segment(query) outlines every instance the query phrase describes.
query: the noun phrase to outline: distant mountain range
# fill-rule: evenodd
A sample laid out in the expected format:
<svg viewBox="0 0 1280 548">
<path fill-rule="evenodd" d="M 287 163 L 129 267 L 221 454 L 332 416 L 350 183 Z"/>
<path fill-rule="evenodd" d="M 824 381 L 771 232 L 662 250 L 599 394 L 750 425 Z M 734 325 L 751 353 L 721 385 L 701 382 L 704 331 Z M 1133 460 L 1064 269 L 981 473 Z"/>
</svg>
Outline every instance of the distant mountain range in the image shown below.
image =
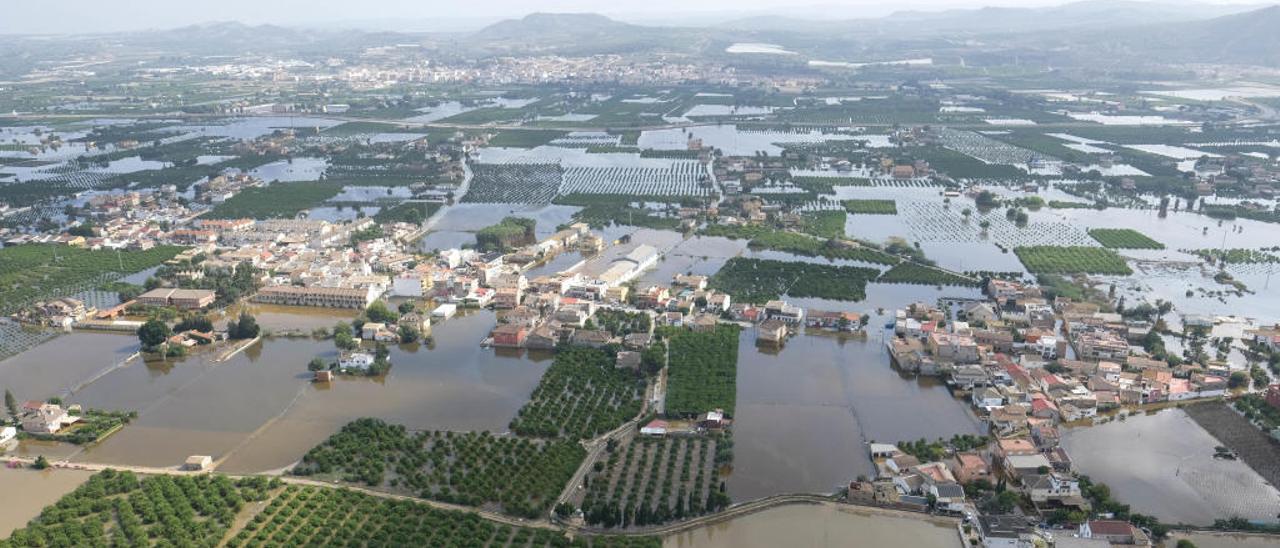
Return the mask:
<svg viewBox="0 0 1280 548">
<path fill-rule="evenodd" d="M 517 19 L 501 20 L 470 32 L 379 32 L 326 27 L 319 29 L 216 23 L 167 30 L 70 37 L 65 42 L 98 47 L 131 46 L 196 55 L 256 53 L 319 54 L 357 51 L 372 46 L 418 44 L 464 58 L 518 54 L 567 54 L 674 52 L 716 57 L 745 66 L 754 63 L 781 63 L 795 68 L 810 59 L 830 60 L 932 56 L 941 59 L 965 59 L 995 63 L 1015 58 L 1057 66 L 1100 62 L 1110 66 L 1189 62 L 1280 66 L 1280 7 L 1200 4 L 1184 1 L 1087 0 L 1053 7 L 959 9 L 933 12 L 903 11 L 879 18 L 827 19 L 816 8 L 800 9 L 791 17 L 753 17 L 700 27 L 631 24 L 594 13 L 536 13 Z M 726 54 L 726 47 L 735 42 L 773 42 L 799 54 L 782 59 L 777 56 Z M 20 37 L 0 37 L 0 43 L 18 44 Z"/>
<path fill-rule="evenodd" d="M 1175 61 L 1209 63 L 1244 64 L 1280 67 L 1280 5 L 1199 21 L 1176 23 L 1166 25 L 1137 27 L 1123 33 L 1107 35 L 1100 33 L 1096 36 L 1099 43 L 1114 43 L 1125 47 L 1134 55 L 1147 56 L 1167 62 Z"/>
<path fill-rule="evenodd" d="M 834 20 L 822 19 L 819 14 L 802 14 L 792 17 L 759 16 L 720 24 L 719 28 L 738 30 L 804 32 L 822 32 L 855 31 L 916 36 L 943 34 L 952 35 L 1006 34 L 1036 31 L 1090 28 L 1107 28 L 1205 19 L 1249 10 L 1249 6 L 1188 3 L 1143 2 L 1127 0 L 1089 0 L 1050 7 L 988 7 L 973 9 L 955 9 L 935 12 L 903 11 L 879 18 Z"/>
</svg>

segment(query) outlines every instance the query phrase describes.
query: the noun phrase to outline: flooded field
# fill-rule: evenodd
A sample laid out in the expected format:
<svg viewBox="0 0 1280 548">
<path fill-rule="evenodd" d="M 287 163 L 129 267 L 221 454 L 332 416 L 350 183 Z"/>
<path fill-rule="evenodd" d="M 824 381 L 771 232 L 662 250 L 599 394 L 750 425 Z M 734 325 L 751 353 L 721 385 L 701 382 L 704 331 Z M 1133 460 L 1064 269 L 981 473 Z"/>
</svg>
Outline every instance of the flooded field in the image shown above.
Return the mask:
<svg viewBox="0 0 1280 548">
<path fill-rule="evenodd" d="M 435 327 L 435 344 L 392 347 L 392 371 L 384 378 L 345 378 L 326 386 L 311 383 L 305 364 L 314 356 L 332 360 L 337 354 L 331 341 L 304 339 L 267 339 L 223 362 L 216 361 L 222 351 L 203 351 L 181 360 L 137 360 L 100 376 L 66 400 L 95 408 L 139 411 L 138 419 L 100 444 L 84 449 L 55 444 L 37 447 L 24 443 L 15 452 L 28 455 L 42 454 L 84 462 L 164 467 L 176 465 L 193 453 L 213 455 L 224 472 L 247 473 L 280 469 L 297 460 L 305 451 L 354 418 L 370 416 L 404 424 L 413 429 L 482 430 L 503 431 L 551 362 L 547 358 L 495 353 L 477 344 L 497 322 L 490 311 L 456 317 Z M 128 335 L 72 335 L 84 344 L 40 347 L 4 363 L 0 385 L 26 386 L 39 397 L 97 375 L 110 351 L 133 352 L 137 341 Z M 301 328 L 328 326 L 347 316 L 291 313 L 282 306 L 259 309 L 264 327 Z"/>
<path fill-rule="evenodd" d="M 0 362 L 0 386 L 11 391 L 19 400 L 43 400 L 50 397 L 63 395 L 100 372 L 122 361 L 139 350 L 136 337 L 111 334 L 77 332 L 59 336 L 27 351 Z"/>
<path fill-rule="evenodd" d="M 38 516 L 43 508 L 55 502 L 64 495 L 72 491 L 87 479 L 92 473 L 84 471 L 68 470 L 52 470 L 38 471 L 26 469 L 16 469 L 0 468 L 0 494 L 3 494 L 3 504 L 0 504 L 0 540 L 8 538 L 14 530 L 21 528 L 34 518 Z"/>
<path fill-rule="evenodd" d="M 786 546 L 794 548 L 908 546 L 916 548 L 950 548 L 962 546 L 957 530 L 953 525 L 932 522 L 909 517 L 883 514 L 865 509 L 846 506 L 818 506 L 797 505 L 781 507 L 667 537 L 664 541 L 664 548 L 742 548 Z"/>
<path fill-rule="evenodd" d="M 872 440 L 889 442 L 979 433 L 982 426 L 963 401 L 954 398 L 937 379 L 905 377 L 892 368 L 878 331 L 865 341 L 822 335 L 792 337 L 781 351 L 756 349 L 754 331 L 743 331 L 739 351 L 738 394 L 734 427 L 735 451 L 734 471 L 727 485 L 734 500 L 747 500 L 783 493 L 810 492 L 831 493 L 844 482 L 873 471 L 864 444 Z"/>
<path fill-rule="evenodd" d="M 1221 443 L 1179 409 L 1168 409 L 1149 415 L 1130 416 L 1127 420 L 1091 427 L 1080 427 L 1067 430 L 1061 440 L 1080 472 L 1108 485 L 1116 499 L 1133 507 L 1134 511 L 1153 515 L 1165 522 L 1208 525 L 1218 518 L 1240 517 L 1274 523 L 1280 510 L 1280 494 L 1242 461 L 1213 459 L 1214 448 Z"/>
<path fill-rule="evenodd" d="M 581 208 L 570 206 L 548 205 L 536 206 L 505 204 L 457 204 L 446 209 L 431 227 L 431 231 L 420 240 L 418 246 L 423 251 L 475 245 L 475 232 L 501 221 L 504 217 L 512 216 L 536 220 L 535 232 L 538 238 L 545 238 L 556 232 L 558 227 L 571 221 L 573 214 Z"/>
<path fill-rule="evenodd" d="M 1191 541 L 1198 548 L 1271 548 L 1280 545 L 1280 537 L 1274 536 L 1225 533 L 1186 533 L 1176 532 L 1171 534 L 1165 545 L 1172 546 L 1178 541 L 1185 539 Z"/>
</svg>

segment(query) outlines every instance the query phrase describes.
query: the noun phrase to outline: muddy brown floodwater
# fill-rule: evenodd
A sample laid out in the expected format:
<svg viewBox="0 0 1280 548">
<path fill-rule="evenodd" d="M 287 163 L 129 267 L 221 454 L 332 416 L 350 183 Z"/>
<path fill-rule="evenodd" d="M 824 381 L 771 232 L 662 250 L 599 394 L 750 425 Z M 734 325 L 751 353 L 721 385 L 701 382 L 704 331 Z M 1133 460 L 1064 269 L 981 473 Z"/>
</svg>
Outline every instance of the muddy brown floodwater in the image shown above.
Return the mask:
<svg viewBox="0 0 1280 548">
<path fill-rule="evenodd" d="M 1274 523 L 1280 510 L 1280 494 L 1242 461 L 1213 458 L 1215 447 L 1222 444 L 1180 409 L 1166 409 L 1150 415 L 1138 415 L 1099 426 L 1071 428 L 1064 433 L 1062 442 L 1080 472 L 1108 485 L 1114 498 L 1133 507 L 1134 511 L 1152 515 L 1165 522 L 1208 525 L 1218 518 L 1240 517 Z"/>
<path fill-rule="evenodd" d="M 60 336 L 0 362 L 0 388 L 10 390 L 19 401 L 32 400 L 42 400 L 49 397 L 62 395 L 88 379 L 122 361 L 138 350 L 137 337 L 103 333 L 78 332 Z"/>
<path fill-rule="evenodd" d="M 54 503 L 64 495 L 72 491 L 93 474 L 91 472 L 74 470 L 51 470 L 37 471 L 29 469 L 16 469 L 0 468 L 0 539 L 7 539 L 14 530 L 22 528 L 32 519 L 38 516 L 43 508 Z"/>
<path fill-rule="evenodd" d="M 727 483 L 732 499 L 742 501 L 776 494 L 806 492 L 831 493 L 846 481 L 874 472 L 864 445 L 871 440 L 889 442 L 979 433 L 983 427 L 964 401 L 954 398 L 945 386 L 933 378 L 904 376 L 891 367 L 880 330 L 874 328 L 866 340 L 823 335 L 804 335 L 791 338 L 780 352 L 757 349 L 753 328 L 742 332 L 739 349 L 738 390 L 734 427 L 734 470 Z"/>
<path fill-rule="evenodd" d="M 492 312 L 483 311 L 454 318 L 435 327 L 433 344 L 392 347 L 392 370 L 383 378 L 343 378 L 326 385 L 312 383 L 305 366 L 312 357 L 336 358 L 333 342 L 307 338 L 262 340 L 223 362 L 216 361 L 223 349 L 203 350 L 181 360 L 134 360 L 99 377 L 66 399 L 93 408 L 138 411 L 139 417 L 119 432 L 71 457 L 73 461 L 160 467 L 176 466 L 192 454 L 212 455 L 219 464 L 218 470 L 230 473 L 252 473 L 281 469 L 298 460 L 306 451 L 350 421 L 362 417 L 376 417 L 417 429 L 505 431 L 511 418 L 527 398 L 550 363 L 548 357 L 495 352 L 478 344 L 497 322 Z M 92 335 L 89 344 L 54 349 L 41 346 L 4 364 L 0 387 L 33 371 L 49 379 L 38 384 L 52 390 L 98 373 L 102 366 L 86 367 L 83 362 L 110 362 L 110 348 L 137 346 L 133 336 Z M 294 328 L 330 326 L 340 318 L 318 316 L 308 310 L 271 309 L 265 315 L 273 327 Z M 77 449 L 69 446 L 32 447 L 24 443 L 19 453 L 71 456 Z M 41 399 L 54 393 L 34 391 L 22 398 Z M 77 335 L 56 338 L 54 344 Z M 60 359 L 46 361 L 51 353 Z"/>
<path fill-rule="evenodd" d="M 895 546 L 918 548 L 953 548 L 962 546 L 957 529 L 953 526 L 912 518 L 870 513 L 864 509 L 823 505 L 795 505 L 777 508 L 667 537 L 663 542 L 664 548 L 744 548 L 766 547 L 813 548 L 856 547 L 875 548 Z"/>
</svg>

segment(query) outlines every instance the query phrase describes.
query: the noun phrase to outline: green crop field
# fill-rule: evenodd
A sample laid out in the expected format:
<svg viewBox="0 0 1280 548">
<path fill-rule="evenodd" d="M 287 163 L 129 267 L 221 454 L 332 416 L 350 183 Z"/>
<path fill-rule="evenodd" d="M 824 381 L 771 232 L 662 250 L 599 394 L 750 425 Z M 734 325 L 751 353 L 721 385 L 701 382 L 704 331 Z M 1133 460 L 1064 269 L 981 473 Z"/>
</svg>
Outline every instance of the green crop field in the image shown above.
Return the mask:
<svg viewBox="0 0 1280 548">
<path fill-rule="evenodd" d="M 869 214 L 892 215 L 897 214 L 896 202 L 892 200 L 862 199 L 858 200 L 846 200 L 841 203 L 849 213 L 858 214 Z"/>
<path fill-rule="evenodd" d="M 786 295 L 794 297 L 815 297 L 836 300 L 858 301 L 865 298 L 866 283 L 878 277 L 880 273 L 877 269 L 734 257 L 727 262 L 711 279 L 710 286 L 730 294 L 738 301 L 760 303 Z"/>
<path fill-rule="evenodd" d="M 677 330 L 671 337 L 669 343 L 670 361 L 668 367 L 668 388 L 665 411 L 668 416 L 679 417 L 690 417 L 720 408 L 729 416 L 733 415 L 736 402 L 736 368 L 740 328 L 729 325 L 721 325 L 708 332 L 696 332 L 688 330 Z"/>
<path fill-rule="evenodd" d="M 511 430 L 521 435 L 552 438 L 564 436 L 574 439 L 590 438 L 613 429 L 636 416 L 640 411 L 640 403 L 644 390 L 644 381 L 632 371 L 615 367 L 613 358 L 604 351 L 585 347 L 570 347 L 557 352 L 553 365 L 546 371 L 527 404 L 521 408 L 511 423 Z"/>
<path fill-rule="evenodd" d="M 979 280 L 974 279 L 934 267 L 930 267 L 909 262 L 902 262 L 882 274 L 876 281 L 883 283 L 895 283 L 964 286 L 979 286 Z"/>
<path fill-rule="evenodd" d="M 183 248 L 171 246 L 160 246 L 141 251 L 90 250 L 61 245 L 24 245 L 0 248 L 0 313 L 9 313 L 38 300 L 69 295 L 101 285 L 117 277 L 148 269 L 174 257 Z"/>
<path fill-rule="evenodd" d="M 341 190 L 341 184 L 325 182 L 292 182 L 274 184 L 264 187 L 248 188 L 215 207 L 204 217 L 212 219 L 228 219 L 249 218 L 262 220 L 269 219 L 294 218 L 301 211 L 318 206 L 337 195 Z"/>
<path fill-rule="evenodd" d="M 565 440 L 547 441 L 477 432 L 462 433 L 433 431 L 409 432 L 404 426 L 389 424 L 379 419 L 364 418 L 354 421 L 308 452 L 292 474 L 363 484 L 371 487 L 452 503 L 473 506 L 494 504 L 508 514 L 532 518 L 547 510 L 587 454 L 576 441 Z"/>
<path fill-rule="evenodd" d="M 1081 274 L 1128 275 L 1132 273 L 1125 260 L 1110 249 L 1094 247 L 1031 246 L 1014 248 L 1015 253 L 1029 271 L 1035 274 Z"/>
<path fill-rule="evenodd" d="M 1115 249 L 1164 249 L 1165 245 L 1133 229 L 1104 229 L 1100 228 L 1088 230 L 1089 235 L 1105 247 Z"/>
</svg>

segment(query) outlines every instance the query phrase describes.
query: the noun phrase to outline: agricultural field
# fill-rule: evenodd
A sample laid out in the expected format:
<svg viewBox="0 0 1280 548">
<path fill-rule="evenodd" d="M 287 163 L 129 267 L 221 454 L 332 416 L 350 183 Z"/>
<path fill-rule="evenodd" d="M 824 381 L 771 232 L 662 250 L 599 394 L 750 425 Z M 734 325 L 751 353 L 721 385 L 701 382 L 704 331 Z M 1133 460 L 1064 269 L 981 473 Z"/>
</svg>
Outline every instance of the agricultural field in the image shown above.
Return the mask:
<svg viewBox="0 0 1280 548">
<path fill-rule="evenodd" d="M 1280 263 L 1280 255 L 1264 250 L 1233 248 L 1231 249 L 1206 249 L 1184 250 L 1184 251 L 1198 256 L 1207 261 L 1217 264 L 1257 264 Z"/>
<path fill-rule="evenodd" d="M 320 445 L 310 450 L 293 470 L 292 474 L 351 483 L 362 483 L 370 487 L 463 505 L 490 507 L 512 515 L 534 518 L 547 510 L 585 457 L 585 450 L 575 441 L 563 440 L 547 441 L 497 435 L 487 432 L 469 432 L 465 433 L 429 431 L 411 433 L 401 425 L 392 425 L 378 419 L 363 418 L 348 424 Z"/>
<path fill-rule="evenodd" d="M 702 165 L 697 161 L 678 160 L 670 162 L 665 167 L 642 167 L 636 166 L 594 167 L 576 166 L 566 168 L 560 190 L 561 194 L 613 194 L 631 196 L 704 196 L 710 191 L 702 185 L 706 173 Z"/>
<path fill-rule="evenodd" d="M 1110 249 L 1098 247 L 1066 246 L 1030 246 L 1014 248 L 1015 253 L 1029 271 L 1034 274 L 1089 274 L 1112 275 L 1128 275 L 1132 273 L 1125 260 Z"/>
<path fill-rule="evenodd" d="M 854 243 L 819 240 L 799 233 L 778 231 L 769 231 L 752 238 L 749 245 L 754 248 L 768 249 L 792 253 L 800 255 L 859 261 L 871 263 L 889 265 L 896 264 L 900 259 L 880 250 Z"/>
<path fill-rule="evenodd" d="M 733 415 L 736 403 L 736 388 L 739 327 L 719 324 L 714 331 L 698 332 L 687 330 L 677 330 L 669 339 L 668 388 L 665 411 L 668 417 L 690 417 L 717 409 L 722 409 L 728 417 Z"/>
<path fill-rule="evenodd" d="M 441 204 L 426 202 L 405 202 L 398 205 L 380 210 L 373 218 L 377 223 L 389 223 L 400 222 L 420 224 L 441 208 Z"/>
<path fill-rule="evenodd" d="M 557 197 L 553 203 L 563 205 L 576 205 L 583 208 L 574 214 L 574 219 L 579 222 L 584 222 L 597 229 L 613 225 L 626 225 L 665 230 L 676 230 L 680 228 L 680 218 L 673 216 L 659 216 L 647 209 L 633 206 L 633 202 L 647 198 L 630 196 L 614 195 L 573 194 Z"/>
<path fill-rule="evenodd" d="M 807 256 L 860 261 L 877 264 L 892 265 L 897 263 L 900 259 L 878 249 L 850 242 L 840 242 L 820 239 L 805 234 L 774 229 L 769 227 L 748 225 L 742 226 L 714 224 L 710 225 L 699 231 L 699 235 L 723 237 L 734 239 L 750 239 L 749 245 L 753 248 L 780 251 Z"/>
<path fill-rule="evenodd" d="M 565 131 L 547 130 L 520 130 L 504 130 L 490 139 L 488 145 L 494 147 L 532 148 L 545 145 L 566 135 Z"/>
<path fill-rule="evenodd" d="M 302 211 L 318 206 L 337 195 L 342 189 L 342 184 L 329 182 L 306 182 L 304 183 L 277 183 L 264 187 L 248 188 L 217 206 L 203 217 L 211 219 L 231 219 L 250 218 L 258 220 L 292 218 Z"/>
<path fill-rule="evenodd" d="M 652 322 L 649 315 L 645 313 L 635 313 L 613 309 L 600 309 L 587 323 L 587 329 L 601 329 L 619 337 L 635 333 L 652 333 Z"/>
<path fill-rule="evenodd" d="M 154 267 L 174 257 L 183 248 L 171 246 L 158 246 L 148 250 L 134 251 L 91 250 L 61 245 L 23 245 L 0 248 L 0 314 L 8 314 L 36 301 L 56 296 L 68 295 L 91 289 L 122 276 Z"/>
<path fill-rule="evenodd" d="M 472 513 L 442 510 L 411 501 L 386 499 L 344 489 L 289 486 L 278 495 L 236 535 L 226 542 L 228 548 L 263 546 L 462 546 L 491 547 L 517 546 L 544 547 L 659 548 L 660 540 L 649 537 L 580 536 L 571 542 L 561 533 L 548 529 L 522 528 L 488 521 Z"/>
<path fill-rule="evenodd" d="M 880 276 L 879 270 L 869 268 L 838 266 L 735 257 L 731 259 L 711 278 L 710 287 L 733 295 L 734 299 L 742 302 L 761 303 L 786 295 L 793 297 L 814 297 L 835 300 L 859 301 L 865 298 L 866 283 Z"/>
<path fill-rule="evenodd" d="M 0 547 L 53 546 L 216 546 L 231 527 L 236 515 L 246 502 L 267 500 L 270 489 L 280 482 L 261 477 L 232 480 L 224 476 L 154 476 L 140 478 L 132 473 L 107 470 L 94 475 L 74 491 L 47 508 L 25 528 L 17 530 L 6 540 L 0 540 Z"/>
<path fill-rule="evenodd" d="M 980 280 L 968 277 L 941 269 L 910 262 L 901 262 L 883 273 L 876 281 L 883 283 L 893 283 L 916 284 L 944 286 L 943 285 L 976 287 L 980 284 Z"/>
<path fill-rule="evenodd" d="M 836 186 L 872 186 L 871 180 L 862 178 L 833 176 L 829 177 L 817 176 L 794 176 L 791 180 L 792 184 L 808 192 L 819 194 L 829 194 L 833 193 Z"/>
<path fill-rule="evenodd" d="M 504 251 L 524 245 L 527 245 L 536 241 L 535 231 L 536 221 L 529 219 L 517 217 L 506 217 L 497 224 L 485 227 L 476 233 L 477 249 L 489 251 Z"/>
<path fill-rule="evenodd" d="M 719 470 L 732 462 L 732 438 L 728 433 L 704 436 L 656 437 L 635 437 L 623 446 L 613 448 L 587 477 L 587 491 L 580 506 L 588 524 L 609 528 L 621 528 L 659 524 L 716 512 L 727 506 L 730 501 L 722 489 L 723 481 Z"/>
<path fill-rule="evenodd" d="M 1028 164 L 1032 158 L 1038 158 L 1042 160 L 1053 160 L 1057 159 L 1047 155 L 1008 144 L 975 132 L 950 129 L 939 130 L 939 138 L 942 144 L 948 149 L 967 155 L 987 164 L 996 164 L 1012 166 Z"/>
<path fill-rule="evenodd" d="M 895 200 L 863 199 L 856 199 L 854 200 L 845 200 L 841 202 L 842 205 L 848 213 L 857 214 L 894 215 L 898 213 Z"/>
<path fill-rule="evenodd" d="M 553 438 L 565 437 L 574 440 L 591 438 L 617 427 L 639 414 L 646 383 L 634 371 L 615 368 L 613 357 L 604 351 L 585 347 L 570 347 L 557 352 L 553 365 L 548 369 L 533 392 L 528 403 L 520 409 L 510 425 L 512 431 L 522 436 Z"/>
<path fill-rule="evenodd" d="M 819 237 L 828 239 L 845 237 L 845 231 L 846 213 L 842 211 L 814 211 L 801 214 L 801 231 Z"/>
<path fill-rule="evenodd" d="M 1165 245 L 1133 229 L 1110 229 L 1096 228 L 1087 232 L 1104 247 L 1112 249 L 1164 249 Z"/>
<path fill-rule="evenodd" d="M 531 164 L 490 164 L 476 163 L 471 166 L 472 176 L 469 189 L 460 201 L 475 203 L 514 203 L 543 204 L 550 203 L 558 194 L 564 175 L 564 169 L 557 163 Z"/>
</svg>

